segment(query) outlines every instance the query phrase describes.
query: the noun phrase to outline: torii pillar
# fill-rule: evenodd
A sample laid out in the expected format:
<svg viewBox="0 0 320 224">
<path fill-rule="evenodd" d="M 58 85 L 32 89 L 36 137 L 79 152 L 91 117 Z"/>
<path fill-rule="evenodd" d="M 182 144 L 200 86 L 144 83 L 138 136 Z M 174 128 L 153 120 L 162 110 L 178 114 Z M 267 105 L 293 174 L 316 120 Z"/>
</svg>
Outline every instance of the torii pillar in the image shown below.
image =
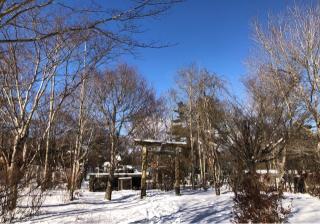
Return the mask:
<svg viewBox="0 0 320 224">
<path fill-rule="evenodd" d="M 147 146 L 144 145 L 142 149 L 142 167 L 141 184 L 141 199 L 146 196 L 146 191 L 147 187 L 146 183 L 147 173 L 148 159 L 147 161 L 148 153 Z"/>
<path fill-rule="evenodd" d="M 174 186 L 176 195 L 180 195 L 180 155 L 181 147 L 184 147 L 188 144 L 185 142 L 181 142 L 163 141 L 148 139 L 143 140 L 141 139 L 134 139 L 135 143 L 142 146 L 142 164 L 141 169 L 142 167 L 141 182 L 141 199 L 145 197 L 146 196 L 146 192 L 147 186 L 146 181 L 147 175 L 148 161 L 147 156 L 148 158 L 148 148 L 146 147 L 160 147 L 160 150 L 149 150 L 150 152 L 164 154 L 170 154 L 175 156 L 175 182 Z M 165 148 L 172 148 L 176 149 L 174 151 L 170 150 L 166 150 Z"/>
</svg>

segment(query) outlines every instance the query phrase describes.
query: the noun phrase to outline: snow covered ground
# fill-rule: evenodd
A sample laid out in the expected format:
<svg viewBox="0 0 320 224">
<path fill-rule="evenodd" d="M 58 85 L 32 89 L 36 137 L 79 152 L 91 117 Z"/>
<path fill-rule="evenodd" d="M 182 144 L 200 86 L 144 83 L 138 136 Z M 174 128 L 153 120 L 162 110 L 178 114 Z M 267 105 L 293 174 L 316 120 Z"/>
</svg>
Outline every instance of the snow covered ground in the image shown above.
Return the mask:
<svg viewBox="0 0 320 224">
<path fill-rule="evenodd" d="M 225 191 L 219 196 L 215 196 L 213 190 L 203 191 L 182 191 L 182 196 L 175 196 L 173 192 L 163 192 L 155 190 L 148 191 L 147 198 L 141 200 L 139 197 L 139 191 L 114 191 L 112 201 L 104 201 L 104 192 L 89 192 L 85 190 L 79 193 L 79 199 L 72 202 L 67 202 L 65 193 L 61 191 L 54 191 L 47 197 L 40 214 L 23 223 L 57 223 L 61 224 L 66 223 L 228 223 L 232 217 L 233 193 Z M 320 200 L 309 195 L 305 194 L 285 194 L 286 198 L 284 204 L 292 206 L 292 212 L 289 217 L 289 223 L 307 222 L 310 223 L 318 223 L 320 220 Z"/>
<path fill-rule="evenodd" d="M 283 204 L 291 204 L 291 213 L 288 218 L 288 222 L 291 223 L 320 223 L 320 199 L 313 197 L 308 194 L 295 194 L 285 193 L 285 203 Z"/>
</svg>

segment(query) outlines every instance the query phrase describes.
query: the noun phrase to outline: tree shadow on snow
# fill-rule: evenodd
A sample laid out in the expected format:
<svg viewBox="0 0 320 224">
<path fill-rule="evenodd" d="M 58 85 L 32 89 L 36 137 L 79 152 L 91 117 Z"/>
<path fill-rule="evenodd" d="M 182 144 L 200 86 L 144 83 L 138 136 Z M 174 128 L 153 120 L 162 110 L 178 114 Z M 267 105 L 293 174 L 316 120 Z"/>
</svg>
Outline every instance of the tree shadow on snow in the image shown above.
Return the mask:
<svg viewBox="0 0 320 224">
<path fill-rule="evenodd" d="M 48 210 L 32 218 L 31 221 L 44 222 L 48 220 L 52 221 L 59 219 L 73 216 L 90 215 L 101 212 L 103 213 L 110 212 L 117 210 L 124 210 L 130 209 L 140 204 L 148 203 L 148 201 L 140 200 L 135 200 L 139 198 L 139 194 L 126 194 L 112 200 L 113 201 L 108 201 L 101 199 L 91 198 L 85 196 L 75 201 L 62 204 L 45 205 L 42 207 L 48 209 Z M 232 204 L 229 200 L 217 201 L 213 198 L 210 204 L 187 203 L 183 203 L 179 205 L 180 208 L 177 212 L 159 217 L 155 216 L 149 219 L 143 219 L 132 222 L 133 223 L 148 223 L 152 222 L 155 223 L 159 222 L 170 223 L 179 220 L 184 223 L 195 223 L 204 222 L 206 223 L 229 222 L 232 215 Z M 191 195 L 199 193 L 199 191 L 183 191 L 183 195 Z M 50 208 L 54 208 L 57 207 L 63 207 L 63 209 L 58 212 L 50 211 Z M 160 197 L 153 198 L 153 195 L 149 195 L 153 202 L 160 200 Z M 156 196 L 160 196 L 162 193 L 156 193 Z M 79 205 L 82 207 L 72 207 L 75 205 Z M 114 205 L 109 207 L 108 205 Z"/>
<path fill-rule="evenodd" d="M 148 223 L 159 223 L 157 222 L 166 223 L 172 223 L 178 220 L 183 223 L 198 223 L 202 222 L 209 223 L 221 223 L 225 222 L 230 223 L 230 219 L 232 218 L 232 204 L 225 201 L 218 202 L 214 202 L 209 205 L 192 206 L 190 207 L 180 209 L 176 212 L 171 214 L 160 217 L 154 217 L 150 219 L 145 219 L 134 221 L 129 224 Z"/>
<path fill-rule="evenodd" d="M 42 208 L 50 209 L 56 207 L 65 207 L 66 210 L 70 206 L 76 205 L 80 205 L 84 208 L 72 207 L 68 210 L 57 212 L 49 211 L 45 211 L 36 216 L 31 219 L 33 221 L 38 221 L 48 219 L 52 220 L 60 218 L 68 217 L 76 215 L 77 217 L 78 215 L 91 214 L 97 212 L 108 212 L 117 209 L 129 209 L 136 205 L 136 201 L 131 201 L 133 202 L 128 203 L 127 199 L 138 196 L 134 194 L 124 195 L 111 201 L 107 201 L 102 199 L 93 201 L 85 201 L 85 199 L 82 199 L 66 203 L 57 204 L 49 205 L 43 205 Z M 118 204 L 120 206 L 104 207 L 111 204 Z M 89 205 L 100 206 L 95 208 L 89 207 Z"/>
</svg>

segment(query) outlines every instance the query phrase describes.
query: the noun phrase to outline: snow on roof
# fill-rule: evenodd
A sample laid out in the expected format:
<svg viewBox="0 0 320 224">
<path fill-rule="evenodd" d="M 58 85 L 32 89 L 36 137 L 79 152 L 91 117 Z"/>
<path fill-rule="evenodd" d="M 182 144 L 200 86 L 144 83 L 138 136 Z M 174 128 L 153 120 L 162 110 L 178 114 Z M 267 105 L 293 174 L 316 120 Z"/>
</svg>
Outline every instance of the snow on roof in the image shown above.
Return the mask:
<svg viewBox="0 0 320 224">
<path fill-rule="evenodd" d="M 188 144 L 184 141 L 164 141 L 152 139 L 134 139 L 135 142 L 142 143 L 148 143 L 153 144 L 151 143 L 157 144 L 161 144 L 159 145 L 166 144 L 181 145 L 186 145 Z"/>
<path fill-rule="evenodd" d="M 132 177 L 119 177 L 118 180 L 121 180 L 132 179 Z"/>
<path fill-rule="evenodd" d="M 133 140 L 137 142 L 141 142 L 156 143 L 162 143 L 162 141 L 161 140 L 149 139 L 135 139 Z"/>
<path fill-rule="evenodd" d="M 142 172 L 135 172 L 133 173 L 114 173 L 114 176 L 123 176 L 121 175 L 130 176 L 138 176 L 142 174 Z M 106 176 L 110 174 L 108 173 L 102 172 L 104 173 L 88 173 L 88 176 Z"/>
<path fill-rule="evenodd" d="M 269 169 L 269 171 L 264 169 L 260 169 L 262 170 L 257 170 L 257 173 L 262 174 L 268 174 L 266 173 L 273 174 L 278 174 L 278 170 L 273 169 Z"/>
<path fill-rule="evenodd" d="M 131 165 L 124 165 L 124 167 L 126 167 L 128 169 L 133 169 L 133 166 Z"/>
</svg>

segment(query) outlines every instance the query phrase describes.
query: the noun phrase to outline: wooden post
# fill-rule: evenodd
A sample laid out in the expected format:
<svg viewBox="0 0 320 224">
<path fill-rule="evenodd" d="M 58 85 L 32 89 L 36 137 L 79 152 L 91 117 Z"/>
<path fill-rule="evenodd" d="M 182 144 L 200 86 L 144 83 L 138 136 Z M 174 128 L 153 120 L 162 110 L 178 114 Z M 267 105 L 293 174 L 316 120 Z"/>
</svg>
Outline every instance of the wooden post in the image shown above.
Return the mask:
<svg viewBox="0 0 320 224">
<path fill-rule="evenodd" d="M 157 162 L 156 173 L 156 188 L 159 189 L 161 188 L 160 183 L 159 168 L 159 157 L 161 156 L 157 155 L 156 160 L 157 158 L 156 164 Z"/>
<path fill-rule="evenodd" d="M 142 151 L 142 168 L 141 185 L 141 199 L 146 196 L 146 186 L 147 188 L 146 184 L 147 170 L 147 155 L 148 157 L 147 147 L 145 146 L 143 146 Z"/>
<path fill-rule="evenodd" d="M 180 148 L 178 147 L 176 147 L 175 152 L 176 150 L 175 155 L 175 183 L 174 187 L 175 189 L 175 193 L 176 195 L 180 195 Z"/>
</svg>

